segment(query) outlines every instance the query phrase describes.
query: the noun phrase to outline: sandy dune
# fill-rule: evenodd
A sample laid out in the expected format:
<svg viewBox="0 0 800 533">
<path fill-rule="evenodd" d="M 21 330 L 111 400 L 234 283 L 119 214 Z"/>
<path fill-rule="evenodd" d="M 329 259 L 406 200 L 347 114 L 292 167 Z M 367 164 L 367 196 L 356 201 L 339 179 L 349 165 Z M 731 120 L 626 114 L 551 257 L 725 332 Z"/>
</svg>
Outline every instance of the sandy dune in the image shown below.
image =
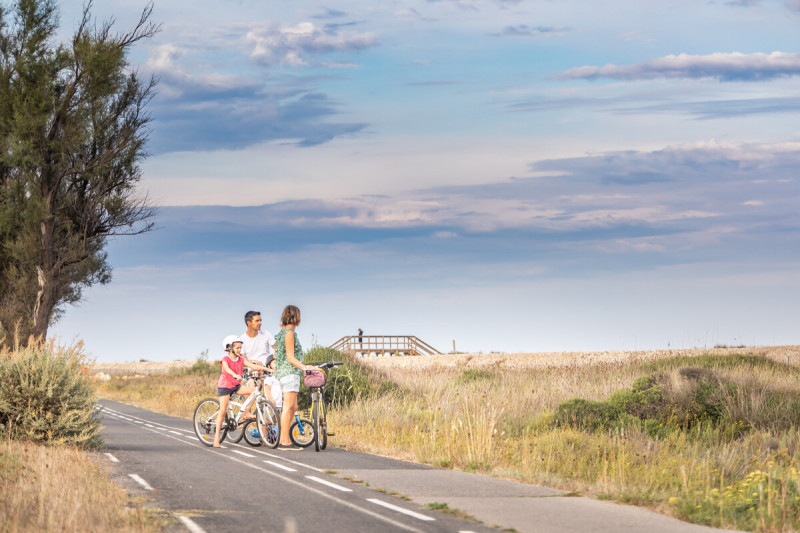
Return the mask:
<svg viewBox="0 0 800 533">
<path fill-rule="evenodd" d="M 706 354 L 721 355 L 733 353 L 746 353 L 765 356 L 775 361 L 800 365 L 800 345 L 786 346 L 730 348 L 701 348 L 677 350 L 578 352 L 521 353 L 461 354 L 452 354 L 410 357 L 367 357 L 360 360 L 369 365 L 384 369 L 414 369 L 437 368 L 506 368 L 510 369 L 548 367 L 564 367 L 622 363 L 630 361 L 643 361 L 675 356 L 696 356 Z M 98 363 L 91 365 L 90 371 L 93 375 L 102 373 L 112 376 L 125 376 L 166 374 L 175 369 L 189 367 L 196 361 L 186 360 L 163 362 Z"/>
</svg>

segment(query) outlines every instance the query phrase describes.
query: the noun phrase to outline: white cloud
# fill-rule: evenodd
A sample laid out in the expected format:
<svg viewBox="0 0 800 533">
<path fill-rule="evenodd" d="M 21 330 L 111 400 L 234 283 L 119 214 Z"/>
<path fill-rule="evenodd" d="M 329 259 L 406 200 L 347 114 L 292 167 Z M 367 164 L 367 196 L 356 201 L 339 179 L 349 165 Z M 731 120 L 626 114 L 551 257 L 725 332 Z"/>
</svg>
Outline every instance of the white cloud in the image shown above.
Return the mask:
<svg viewBox="0 0 800 533">
<path fill-rule="evenodd" d="M 285 25 L 273 24 L 263 28 L 252 29 L 246 34 L 245 41 L 253 47 L 249 57 L 256 62 L 269 65 L 282 64 L 288 64 L 298 66 L 306 65 L 308 56 L 323 54 L 339 51 L 353 51 L 362 50 L 378 44 L 378 39 L 375 33 L 340 32 L 331 34 L 324 31 L 310 22 L 304 22 L 296 25 Z"/>
<path fill-rule="evenodd" d="M 593 66 L 583 66 L 567 70 L 558 76 L 562 79 L 586 79 L 607 78 L 625 80 L 668 78 L 714 78 L 724 81 L 756 81 L 800 75 L 800 53 L 787 53 L 776 51 L 769 54 L 761 53 L 745 54 L 737 52 L 731 53 L 716 53 L 704 55 L 679 54 L 656 58 L 634 65 L 621 66 L 610 64 L 601 67 Z"/>
</svg>

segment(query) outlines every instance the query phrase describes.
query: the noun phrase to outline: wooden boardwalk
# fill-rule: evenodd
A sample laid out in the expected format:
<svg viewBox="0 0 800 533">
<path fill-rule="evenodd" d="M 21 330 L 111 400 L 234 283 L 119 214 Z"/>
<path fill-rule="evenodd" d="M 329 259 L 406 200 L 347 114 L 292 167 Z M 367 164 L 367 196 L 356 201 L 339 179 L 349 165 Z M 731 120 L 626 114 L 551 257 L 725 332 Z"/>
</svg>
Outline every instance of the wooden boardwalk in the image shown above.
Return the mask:
<svg viewBox="0 0 800 533">
<path fill-rule="evenodd" d="M 361 335 L 343 337 L 329 347 L 358 357 L 381 356 L 399 356 L 440 354 L 442 353 L 415 336 Z"/>
</svg>

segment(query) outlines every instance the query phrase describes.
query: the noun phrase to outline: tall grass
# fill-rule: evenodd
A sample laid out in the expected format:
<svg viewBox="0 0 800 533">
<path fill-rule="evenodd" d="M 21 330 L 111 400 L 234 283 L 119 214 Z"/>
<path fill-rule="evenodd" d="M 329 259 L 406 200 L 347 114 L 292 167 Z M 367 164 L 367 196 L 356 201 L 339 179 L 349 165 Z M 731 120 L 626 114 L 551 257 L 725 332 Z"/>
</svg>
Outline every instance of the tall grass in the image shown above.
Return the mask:
<svg viewBox="0 0 800 533">
<path fill-rule="evenodd" d="M 592 496 L 647 506 L 697 523 L 757 531 L 782 531 L 800 529 L 800 497 L 797 472 L 800 468 L 800 380 L 800 370 L 762 358 L 735 356 L 667 359 L 656 362 L 581 367 L 520 370 L 510 373 L 454 370 L 386 372 L 382 378 L 395 381 L 400 389 L 381 397 L 366 398 L 339 412 L 339 444 L 352 449 L 381 453 L 435 465 L 485 473 L 582 492 Z M 564 407 L 594 420 L 593 424 L 563 423 L 557 415 Z M 587 405 L 598 410 L 580 411 Z"/>
<path fill-rule="evenodd" d="M 336 446 L 556 487 L 596 497 L 641 505 L 700 524 L 764 532 L 800 530 L 800 371 L 797 367 L 746 354 L 687 358 L 670 357 L 657 361 L 634 360 L 627 363 L 522 369 L 511 372 L 455 369 L 380 371 L 351 359 L 340 373 L 348 377 L 340 387 L 353 389 L 331 414 Z M 194 376 L 173 376 L 161 378 L 114 379 L 102 386 L 101 393 L 167 412 L 189 417 L 195 401 L 209 393 L 216 377 L 201 386 Z M 318 352 L 315 361 L 341 359 L 341 354 Z"/>
<path fill-rule="evenodd" d="M 37 532 L 41 531 L 76 532 L 144 532 L 157 530 L 143 509 L 128 507 L 128 499 L 125 491 L 111 482 L 105 472 L 82 452 L 74 447 L 48 447 L 30 442 L 20 442 L 3 439 L 0 444 L 0 532 Z"/>
</svg>

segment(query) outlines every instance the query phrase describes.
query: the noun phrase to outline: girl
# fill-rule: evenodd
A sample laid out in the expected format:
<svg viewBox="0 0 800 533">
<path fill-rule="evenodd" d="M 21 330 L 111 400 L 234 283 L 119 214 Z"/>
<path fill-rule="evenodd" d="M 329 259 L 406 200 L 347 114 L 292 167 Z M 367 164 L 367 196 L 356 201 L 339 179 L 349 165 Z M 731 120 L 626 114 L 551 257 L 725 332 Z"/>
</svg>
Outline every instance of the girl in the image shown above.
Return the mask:
<svg viewBox="0 0 800 533">
<path fill-rule="evenodd" d="M 315 368 L 303 364 L 303 351 L 295 331 L 300 322 L 300 311 L 295 305 L 288 305 L 283 311 L 281 319 L 281 330 L 275 338 L 275 350 L 276 368 L 275 377 L 280 383 L 283 393 L 283 404 L 281 414 L 281 433 L 279 447 L 283 449 L 298 449 L 293 447 L 289 434 L 289 429 L 297 409 L 297 397 L 300 386 L 300 378 L 304 370 Z"/>
<path fill-rule="evenodd" d="M 250 384 L 242 385 L 242 377 L 243 367 L 259 370 L 267 370 L 266 367 L 254 361 L 246 360 L 241 356 L 242 340 L 239 336 L 229 335 L 223 341 L 224 350 L 229 353 L 221 360 L 221 373 L 218 383 L 218 394 L 220 407 L 216 423 L 213 447 L 220 447 L 220 431 L 231 395 L 237 393 L 246 397 L 254 391 L 254 386 Z M 244 415 L 243 420 L 254 418 L 252 414 Z"/>
</svg>

